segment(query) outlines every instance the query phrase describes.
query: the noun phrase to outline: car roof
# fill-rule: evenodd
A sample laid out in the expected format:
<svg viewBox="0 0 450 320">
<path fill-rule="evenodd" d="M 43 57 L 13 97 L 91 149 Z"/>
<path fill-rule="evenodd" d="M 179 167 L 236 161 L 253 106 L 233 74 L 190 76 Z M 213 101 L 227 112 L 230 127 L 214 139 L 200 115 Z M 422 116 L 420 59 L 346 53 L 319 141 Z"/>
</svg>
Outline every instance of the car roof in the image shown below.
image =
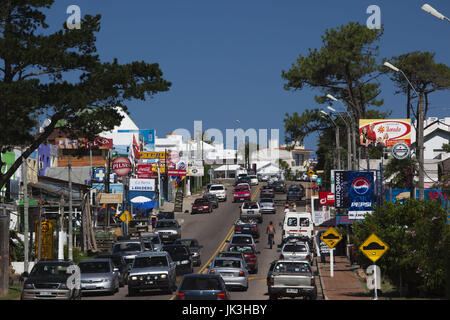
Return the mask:
<svg viewBox="0 0 450 320">
<path fill-rule="evenodd" d="M 55 259 L 41 259 L 35 264 L 73 264 L 75 263 L 71 260 Z"/>
<path fill-rule="evenodd" d="M 246 237 L 253 238 L 253 236 L 249 234 L 234 234 L 233 233 L 232 238 L 235 237 Z"/>
<path fill-rule="evenodd" d="M 238 260 L 242 261 L 242 258 L 234 257 L 217 257 L 217 256 L 213 259 L 216 260 L 225 260 L 240 261 Z"/>
<path fill-rule="evenodd" d="M 169 253 L 165 251 L 145 251 L 147 252 L 143 252 L 137 255 L 136 257 L 146 257 L 163 256 L 169 256 Z"/>
<path fill-rule="evenodd" d="M 77 264 L 85 263 L 98 262 L 109 262 L 112 260 L 109 258 L 96 258 L 92 259 L 82 260 Z"/>
<path fill-rule="evenodd" d="M 183 280 L 187 278 L 214 278 L 221 279 L 221 276 L 217 274 L 202 274 L 193 273 L 189 274 L 185 274 L 183 277 Z"/>
</svg>

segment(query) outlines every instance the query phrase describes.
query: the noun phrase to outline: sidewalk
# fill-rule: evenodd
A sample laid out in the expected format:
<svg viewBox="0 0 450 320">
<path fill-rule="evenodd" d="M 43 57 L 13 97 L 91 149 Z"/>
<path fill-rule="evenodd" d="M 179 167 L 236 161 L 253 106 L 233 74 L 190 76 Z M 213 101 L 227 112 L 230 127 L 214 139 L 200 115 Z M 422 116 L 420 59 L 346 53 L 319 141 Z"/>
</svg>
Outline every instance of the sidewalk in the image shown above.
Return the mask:
<svg viewBox="0 0 450 320">
<path fill-rule="evenodd" d="M 357 268 L 351 266 L 346 256 L 336 256 L 334 259 L 334 277 L 330 278 L 330 270 L 329 257 L 326 257 L 326 262 L 321 264 L 318 260 L 318 267 L 325 300 L 372 300 L 372 297 L 368 294 L 364 288 L 364 285 L 356 273 Z"/>
</svg>

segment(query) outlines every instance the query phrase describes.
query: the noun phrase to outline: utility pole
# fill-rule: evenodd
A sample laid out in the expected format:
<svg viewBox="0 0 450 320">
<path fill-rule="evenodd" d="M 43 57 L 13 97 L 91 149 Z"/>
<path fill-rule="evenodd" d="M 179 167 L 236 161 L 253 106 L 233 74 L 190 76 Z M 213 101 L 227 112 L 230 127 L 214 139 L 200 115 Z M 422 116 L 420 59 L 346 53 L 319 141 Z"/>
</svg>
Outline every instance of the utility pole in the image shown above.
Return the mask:
<svg viewBox="0 0 450 320">
<path fill-rule="evenodd" d="M 73 223 L 72 202 L 72 188 L 71 167 L 71 156 L 69 153 L 68 160 L 68 170 L 69 190 L 69 209 L 68 230 L 69 238 L 68 243 L 68 259 L 73 261 Z"/>
<path fill-rule="evenodd" d="M 29 271 L 29 207 L 28 192 L 27 183 L 28 185 L 27 178 L 28 166 L 27 159 L 25 158 L 23 159 L 22 168 L 23 192 L 24 210 L 24 271 L 27 272 Z"/>
<path fill-rule="evenodd" d="M 64 258 L 64 209 L 64 200 L 62 194 L 61 197 L 59 205 L 59 210 L 60 228 L 58 240 L 58 259 L 63 260 Z"/>
<path fill-rule="evenodd" d="M 339 127 L 340 126 L 336 125 L 336 139 L 337 157 L 337 169 L 340 170 L 341 170 L 341 161 L 340 154 L 339 131 Z"/>
<path fill-rule="evenodd" d="M 417 145 L 417 149 L 416 154 L 418 155 L 419 169 L 419 181 L 418 185 L 419 189 L 419 199 L 424 201 L 424 96 L 422 92 L 419 96 L 418 124 L 417 126 L 418 130 Z"/>
</svg>

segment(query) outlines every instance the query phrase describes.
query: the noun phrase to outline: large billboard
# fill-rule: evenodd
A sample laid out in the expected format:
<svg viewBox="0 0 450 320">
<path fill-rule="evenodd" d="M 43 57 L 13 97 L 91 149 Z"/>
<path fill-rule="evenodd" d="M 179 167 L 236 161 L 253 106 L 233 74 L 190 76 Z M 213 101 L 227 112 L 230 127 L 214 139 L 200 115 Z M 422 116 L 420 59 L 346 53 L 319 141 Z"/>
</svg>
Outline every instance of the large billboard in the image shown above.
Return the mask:
<svg viewBox="0 0 450 320">
<path fill-rule="evenodd" d="M 335 207 L 338 209 L 348 209 L 350 219 L 363 219 L 365 214 L 373 210 L 372 206 L 375 202 L 375 198 L 374 177 L 373 172 L 353 171 L 334 171 L 335 179 Z"/>
<path fill-rule="evenodd" d="M 359 122 L 360 145 L 367 147 L 368 146 L 374 146 L 381 145 L 385 147 L 391 147 L 400 142 L 411 146 L 411 119 L 360 119 Z"/>
</svg>

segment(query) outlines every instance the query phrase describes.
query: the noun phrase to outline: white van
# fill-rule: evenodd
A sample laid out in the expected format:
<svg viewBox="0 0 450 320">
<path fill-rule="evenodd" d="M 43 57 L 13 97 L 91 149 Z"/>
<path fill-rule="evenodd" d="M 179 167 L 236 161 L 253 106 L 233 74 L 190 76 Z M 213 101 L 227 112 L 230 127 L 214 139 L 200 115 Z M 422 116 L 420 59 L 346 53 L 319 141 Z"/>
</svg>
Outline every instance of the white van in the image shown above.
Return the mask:
<svg viewBox="0 0 450 320">
<path fill-rule="evenodd" d="M 314 226 L 312 218 L 311 213 L 307 212 L 287 212 L 284 219 L 283 224 L 282 237 L 283 241 L 287 236 L 306 236 L 312 238 L 314 234 Z"/>
</svg>

